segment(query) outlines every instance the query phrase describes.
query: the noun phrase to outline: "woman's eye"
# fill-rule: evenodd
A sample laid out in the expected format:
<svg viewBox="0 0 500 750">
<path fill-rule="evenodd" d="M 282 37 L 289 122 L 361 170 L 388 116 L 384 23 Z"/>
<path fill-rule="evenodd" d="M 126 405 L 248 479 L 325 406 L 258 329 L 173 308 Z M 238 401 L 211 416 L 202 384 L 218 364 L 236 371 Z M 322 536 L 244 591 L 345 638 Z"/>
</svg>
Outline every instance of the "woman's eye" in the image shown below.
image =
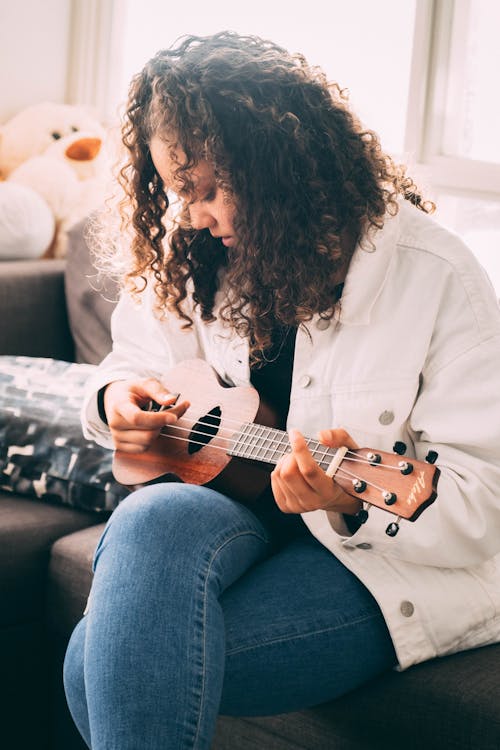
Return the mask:
<svg viewBox="0 0 500 750">
<path fill-rule="evenodd" d="M 210 202 L 214 200 L 216 195 L 216 193 L 215 189 L 213 189 L 202 198 L 203 203 L 204 202 Z"/>
</svg>

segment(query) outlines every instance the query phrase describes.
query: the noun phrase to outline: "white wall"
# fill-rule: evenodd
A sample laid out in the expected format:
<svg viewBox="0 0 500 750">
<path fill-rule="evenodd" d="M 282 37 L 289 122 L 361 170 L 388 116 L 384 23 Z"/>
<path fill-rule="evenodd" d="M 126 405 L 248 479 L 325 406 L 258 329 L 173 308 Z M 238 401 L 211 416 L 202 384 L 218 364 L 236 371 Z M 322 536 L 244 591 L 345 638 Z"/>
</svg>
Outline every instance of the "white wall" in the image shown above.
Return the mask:
<svg viewBox="0 0 500 750">
<path fill-rule="evenodd" d="M 72 0 L 0 0 L 0 123 L 4 122 L 15 113 L 29 104 L 44 101 L 64 102 L 66 97 L 67 67 Z"/>
</svg>

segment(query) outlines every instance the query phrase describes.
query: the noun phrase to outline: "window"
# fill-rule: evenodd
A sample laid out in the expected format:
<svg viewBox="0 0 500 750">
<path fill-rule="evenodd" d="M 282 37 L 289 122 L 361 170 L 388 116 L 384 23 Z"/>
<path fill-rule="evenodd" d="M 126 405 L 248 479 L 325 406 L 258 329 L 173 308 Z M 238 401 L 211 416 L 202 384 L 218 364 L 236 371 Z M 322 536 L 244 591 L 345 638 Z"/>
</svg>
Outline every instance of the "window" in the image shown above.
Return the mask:
<svg viewBox="0 0 500 750">
<path fill-rule="evenodd" d="M 500 30 L 500 3 L 489 0 L 463 0 L 454 5 L 449 50 L 449 70 L 443 130 L 442 152 L 445 156 L 500 164 L 500 100 L 496 79 L 500 66 L 500 46 L 497 41 Z"/>
<path fill-rule="evenodd" d="M 495 73 L 500 67 L 500 47 L 497 38 L 500 27 L 500 4 L 492 0 L 429 0 L 420 4 L 420 28 L 416 24 L 416 41 L 413 66 L 418 62 L 425 84 L 419 86 L 415 75 L 410 93 L 413 122 L 407 129 L 407 148 L 415 154 L 438 208 L 436 218 L 459 233 L 475 253 L 489 274 L 500 296 L 500 101 Z"/>
<path fill-rule="evenodd" d="M 306 3 L 291 3 L 287 0 L 254 0 L 250 5 L 224 0 L 209 4 L 195 3 L 172 6 L 161 0 L 89 0 L 79 8 L 85 18 L 77 19 L 76 53 L 85 54 L 89 64 L 77 66 L 80 78 L 90 77 L 93 64 L 96 83 L 84 101 L 114 114 L 118 105 L 124 102 L 129 80 L 158 49 L 168 46 L 184 33 L 206 35 L 226 28 L 270 38 L 292 51 L 302 52 L 311 63 L 320 65 L 331 79 L 349 89 L 352 106 L 366 125 L 380 134 L 384 149 L 410 163 L 410 170 L 438 206 L 436 218 L 462 235 L 488 272 L 500 296 L 500 99 L 496 77 L 500 64 L 500 45 L 497 38 L 500 27 L 500 3 L 496 0 L 385 0 L 373 4 L 365 0 L 329 0 L 310 0 Z M 97 29 L 87 31 L 97 16 Z M 80 91 L 85 91 L 84 81 L 78 80 Z"/>
<path fill-rule="evenodd" d="M 321 66 L 330 78 L 348 89 L 352 106 L 367 126 L 379 133 L 385 149 L 397 153 L 403 150 L 416 0 L 380 0 L 376 4 L 363 0 L 328 0 L 310 0 L 306 3 L 295 3 L 288 0 L 254 0 L 250 3 L 239 3 L 232 0 L 219 0 L 213 3 L 194 3 L 176 6 L 175 10 L 163 0 L 126 0 L 124 17 L 123 60 L 121 90 L 124 96 L 129 79 L 158 49 L 167 47 L 185 33 L 205 35 L 227 29 L 271 39 L 291 51 L 303 53 L 309 62 Z"/>
</svg>

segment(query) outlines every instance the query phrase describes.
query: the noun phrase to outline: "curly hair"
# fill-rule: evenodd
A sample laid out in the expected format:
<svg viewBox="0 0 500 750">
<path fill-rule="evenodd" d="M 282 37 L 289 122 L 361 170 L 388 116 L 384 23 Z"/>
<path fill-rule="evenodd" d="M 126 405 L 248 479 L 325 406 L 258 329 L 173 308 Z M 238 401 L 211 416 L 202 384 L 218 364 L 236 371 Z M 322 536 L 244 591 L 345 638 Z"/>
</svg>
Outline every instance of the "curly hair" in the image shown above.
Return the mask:
<svg viewBox="0 0 500 750">
<path fill-rule="evenodd" d="M 430 209 L 411 178 L 382 150 L 376 133 L 365 129 L 350 110 L 340 86 L 328 82 L 322 70 L 309 66 L 302 55 L 293 55 L 272 42 L 228 31 L 205 37 L 187 36 L 169 49 L 158 52 L 132 80 L 121 138 L 129 156 L 119 178 L 126 195 L 121 205 L 131 207 L 133 269 L 126 275 L 129 281 L 153 274 L 159 310 L 171 309 L 189 325 L 193 322 L 182 304 L 189 292 L 204 321 L 214 320 L 214 298 L 223 277 L 225 300 L 219 315 L 241 335 L 250 337 L 251 362 L 257 363 L 271 343 L 275 326 L 301 325 L 317 313 L 328 318 L 334 314 L 339 283 L 343 281 L 356 241 L 370 242 L 371 235 L 383 226 L 385 213 L 396 214 L 401 195 L 426 212 Z M 183 207 L 166 243 L 165 215 L 169 206 L 168 194 L 152 162 L 149 145 L 155 135 L 174 143 L 184 155 L 175 176 L 188 191 L 191 170 L 203 159 L 213 167 L 217 185 L 226 190 L 235 208 L 234 230 L 239 242 L 227 249 L 205 229 L 197 230 L 190 225 L 188 207 Z"/>
</svg>

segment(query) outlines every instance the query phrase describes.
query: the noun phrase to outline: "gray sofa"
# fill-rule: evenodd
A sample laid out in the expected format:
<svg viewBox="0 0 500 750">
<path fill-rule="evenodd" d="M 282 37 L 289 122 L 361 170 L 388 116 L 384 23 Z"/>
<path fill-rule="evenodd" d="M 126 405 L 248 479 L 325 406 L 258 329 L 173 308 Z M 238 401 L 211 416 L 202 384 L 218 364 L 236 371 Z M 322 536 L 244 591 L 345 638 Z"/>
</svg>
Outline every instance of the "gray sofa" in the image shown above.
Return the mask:
<svg viewBox="0 0 500 750">
<path fill-rule="evenodd" d="M 0 491 L 0 658 L 3 696 L 0 702 L 0 745 L 7 750 L 76 750 L 84 747 L 69 717 L 61 686 L 61 664 L 68 636 L 82 613 L 91 581 L 90 561 L 105 520 L 105 514 L 86 512 Z M 500 645 L 451 656 L 416 666 L 403 673 L 392 672 L 340 700 L 287 715 L 258 718 L 220 718 L 213 750 L 314 750 L 438 749 L 443 750 L 498 750 L 500 746 Z M 65 297 L 65 273 L 68 269 L 64 261 L 22 261 L 0 263 L 0 353 L 73 360 L 75 348 Z"/>
</svg>

